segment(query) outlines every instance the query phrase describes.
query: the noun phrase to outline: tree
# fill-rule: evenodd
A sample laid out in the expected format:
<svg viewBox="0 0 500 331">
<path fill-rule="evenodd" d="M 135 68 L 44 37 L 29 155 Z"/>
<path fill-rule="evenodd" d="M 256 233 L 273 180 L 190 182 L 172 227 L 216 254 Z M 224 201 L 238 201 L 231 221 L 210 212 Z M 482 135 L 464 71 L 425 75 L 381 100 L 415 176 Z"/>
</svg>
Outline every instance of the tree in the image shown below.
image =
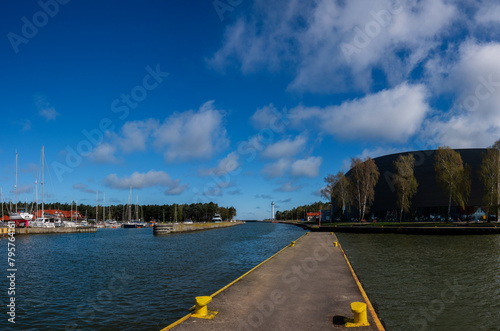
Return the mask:
<svg viewBox="0 0 500 331">
<path fill-rule="evenodd" d="M 326 187 L 321 190 L 321 194 L 326 198 L 330 200 L 334 200 L 342 211 L 342 217 L 344 217 L 345 212 L 346 208 L 350 205 L 352 199 L 351 190 L 351 181 L 345 175 L 341 170 L 335 175 L 330 174 L 323 179 L 327 183 Z"/>
<path fill-rule="evenodd" d="M 411 204 L 411 198 L 415 195 L 417 191 L 418 185 L 417 181 L 414 175 L 414 170 L 415 158 L 411 153 L 407 155 L 400 155 L 398 159 L 394 162 L 394 166 L 396 170 L 394 177 L 394 182 L 397 192 L 397 205 L 401 208 L 400 219 L 401 223 L 403 214 L 409 212 Z"/>
<path fill-rule="evenodd" d="M 374 198 L 374 188 L 377 183 L 380 174 L 374 160 L 368 157 L 363 161 L 358 158 L 352 158 L 351 161 L 352 192 L 353 192 L 354 199 L 358 207 L 359 216 L 359 220 L 363 219 L 365 214 L 369 211 L 370 206 L 373 202 Z"/>
<path fill-rule="evenodd" d="M 486 153 L 483 153 L 481 166 L 479 170 L 479 176 L 485 188 L 485 194 L 483 200 L 486 206 L 487 206 L 488 220 L 490 220 L 490 216 L 492 212 L 497 210 L 498 206 L 498 194 L 499 168 L 499 149 L 494 146 L 487 149 Z M 500 143 L 499 139 L 496 144 Z"/>
<path fill-rule="evenodd" d="M 459 153 L 446 146 L 442 147 L 439 147 L 435 154 L 435 161 L 434 165 L 438 182 L 443 189 L 448 195 L 448 205 L 446 222 L 449 221 L 452 201 L 463 208 L 464 208 L 470 192 L 470 167 L 464 165 Z"/>
</svg>

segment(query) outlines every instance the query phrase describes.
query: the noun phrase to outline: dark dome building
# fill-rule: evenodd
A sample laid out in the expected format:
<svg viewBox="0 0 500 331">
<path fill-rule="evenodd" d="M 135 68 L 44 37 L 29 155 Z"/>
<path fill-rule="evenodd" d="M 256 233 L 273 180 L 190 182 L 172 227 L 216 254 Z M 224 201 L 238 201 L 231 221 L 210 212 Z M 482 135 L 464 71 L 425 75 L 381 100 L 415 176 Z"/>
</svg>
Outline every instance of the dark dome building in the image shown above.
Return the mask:
<svg viewBox="0 0 500 331">
<path fill-rule="evenodd" d="M 415 158 L 415 165 L 414 172 L 418 185 L 417 192 L 412 200 L 411 209 L 411 216 L 413 220 L 416 217 L 428 217 L 431 215 L 437 215 L 446 216 L 448 204 L 448 196 L 437 182 L 436 175 L 434 168 L 434 157 L 436 150 L 429 150 L 425 151 L 418 151 L 393 154 L 375 158 L 373 159 L 379 169 L 380 175 L 377 185 L 375 187 L 375 196 L 372 204 L 370 210 L 373 215 L 382 219 L 389 218 L 396 218 L 399 211 L 397 204 L 397 195 L 395 187 L 393 183 L 393 176 L 395 172 L 394 161 L 401 155 L 405 155 L 411 153 Z M 486 152 L 486 149 L 454 149 L 461 155 L 462 161 L 471 167 L 471 190 L 465 210 L 461 210 L 452 204 L 452 217 L 456 218 L 462 215 L 469 214 L 473 214 L 479 208 L 483 207 L 484 188 L 478 174 L 482 160 L 482 154 Z M 350 175 L 349 171 L 346 176 Z"/>
</svg>

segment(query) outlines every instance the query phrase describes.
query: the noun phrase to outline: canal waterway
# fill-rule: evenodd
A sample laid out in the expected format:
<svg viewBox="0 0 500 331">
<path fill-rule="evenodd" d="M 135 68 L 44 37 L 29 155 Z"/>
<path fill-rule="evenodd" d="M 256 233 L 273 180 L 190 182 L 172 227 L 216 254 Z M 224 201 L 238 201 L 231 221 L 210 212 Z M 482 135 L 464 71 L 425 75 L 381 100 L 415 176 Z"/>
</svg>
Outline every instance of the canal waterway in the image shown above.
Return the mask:
<svg viewBox="0 0 500 331">
<path fill-rule="evenodd" d="M 491 235 L 477 236 L 432 236 L 385 234 L 358 234 L 338 233 L 337 236 L 371 300 L 375 303 L 379 314 L 389 331 L 420 330 L 447 331 L 500 330 L 500 236 Z"/>
<path fill-rule="evenodd" d="M 187 314 L 197 295 L 210 295 L 305 233 L 302 229 L 288 225 L 264 223 L 248 223 L 229 228 L 190 233 L 154 236 L 151 229 L 100 229 L 94 234 L 36 235 L 16 237 L 16 321 L 15 326 L 7 321 L 8 287 L 7 278 L 7 240 L 1 239 L 3 274 L 1 278 L 3 315 L 0 321 L 0 330 L 159 330 Z"/>
</svg>

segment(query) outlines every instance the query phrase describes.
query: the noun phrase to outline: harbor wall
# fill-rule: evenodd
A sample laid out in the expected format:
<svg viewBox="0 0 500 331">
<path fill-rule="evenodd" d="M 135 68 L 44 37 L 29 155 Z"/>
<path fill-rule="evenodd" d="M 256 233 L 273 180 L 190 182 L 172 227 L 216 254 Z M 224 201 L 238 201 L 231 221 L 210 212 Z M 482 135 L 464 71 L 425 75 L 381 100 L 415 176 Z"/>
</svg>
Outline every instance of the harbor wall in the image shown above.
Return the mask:
<svg viewBox="0 0 500 331">
<path fill-rule="evenodd" d="M 198 231 L 218 228 L 222 228 L 234 226 L 246 223 L 242 221 L 238 221 L 236 222 L 228 222 L 214 223 L 210 222 L 204 223 L 199 222 L 190 224 L 179 223 L 177 224 L 158 224 L 154 225 L 153 230 L 154 234 L 161 234 L 178 233 Z"/>
<path fill-rule="evenodd" d="M 14 229 L 16 230 L 15 235 L 39 234 L 50 234 L 73 233 L 92 233 L 97 231 L 97 227 L 91 226 L 84 226 L 80 227 L 64 227 L 46 228 L 38 227 L 18 228 Z"/>
</svg>

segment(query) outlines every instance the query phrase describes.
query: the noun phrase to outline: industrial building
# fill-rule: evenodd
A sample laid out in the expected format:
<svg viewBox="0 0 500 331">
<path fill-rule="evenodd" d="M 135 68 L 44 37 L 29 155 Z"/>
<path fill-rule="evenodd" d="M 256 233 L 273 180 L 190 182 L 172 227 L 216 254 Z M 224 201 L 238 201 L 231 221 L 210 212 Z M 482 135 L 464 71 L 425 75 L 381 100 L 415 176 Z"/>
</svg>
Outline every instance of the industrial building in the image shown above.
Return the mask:
<svg viewBox="0 0 500 331">
<path fill-rule="evenodd" d="M 434 157 L 436 150 L 428 150 L 399 153 L 373 158 L 381 175 L 375 188 L 375 197 L 370 209 L 371 216 L 383 219 L 398 219 L 399 211 L 397 204 L 397 195 L 393 180 L 393 176 L 395 172 L 394 163 L 400 155 L 413 154 L 415 161 L 414 173 L 418 183 L 417 194 L 412 198 L 411 213 L 406 215 L 408 220 L 423 219 L 428 219 L 439 216 L 446 217 L 449 198 L 437 181 L 434 165 Z M 482 155 L 487 149 L 455 149 L 461 156 L 463 162 L 471 166 L 471 190 L 465 209 L 452 205 L 451 217 L 455 219 L 473 215 L 476 217 L 484 215 L 484 205 L 483 200 L 484 188 L 478 174 L 482 160 Z M 348 217 L 357 217 L 357 211 L 352 207 Z M 338 214 L 336 203 L 332 200 L 333 212 Z M 350 171 L 345 176 L 350 177 Z"/>
</svg>

